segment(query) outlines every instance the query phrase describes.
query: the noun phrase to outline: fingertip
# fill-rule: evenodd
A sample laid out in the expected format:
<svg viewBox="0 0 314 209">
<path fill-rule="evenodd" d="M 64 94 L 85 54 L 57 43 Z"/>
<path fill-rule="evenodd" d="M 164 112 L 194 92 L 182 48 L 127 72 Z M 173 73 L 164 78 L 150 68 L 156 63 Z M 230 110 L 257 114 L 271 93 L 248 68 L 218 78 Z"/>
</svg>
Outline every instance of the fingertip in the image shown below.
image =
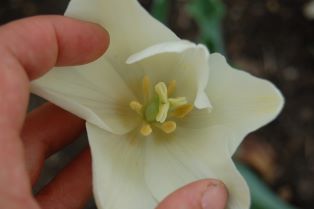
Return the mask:
<svg viewBox="0 0 314 209">
<path fill-rule="evenodd" d="M 225 186 L 221 181 L 217 180 L 209 180 L 207 186 L 207 187 L 201 196 L 201 208 L 204 209 L 224 209 L 226 205 L 227 199 L 228 194 Z"/>
<path fill-rule="evenodd" d="M 93 61 L 99 57 L 105 52 L 109 45 L 109 33 L 103 28 L 96 24 L 67 17 L 52 15 L 25 18 L 21 20 L 15 21 L 0 27 L 0 54 L 5 61 L 2 66 L 7 67 L 15 63 L 15 66 L 22 67 L 30 80 L 36 79 L 44 74 L 54 66 L 58 66 L 81 65 Z"/>
<path fill-rule="evenodd" d="M 225 186 L 221 181 L 212 179 L 203 179 L 205 180 L 200 180 L 187 185 L 179 189 L 170 195 L 163 201 L 160 203 L 156 209 L 175 209 L 179 208 L 194 209 L 224 209 L 226 205 L 228 196 L 227 190 Z"/>
<path fill-rule="evenodd" d="M 66 17 L 63 17 L 63 22 L 64 26 L 55 24 L 55 29 L 57 36 L 59 48 L 59 54 L 56 65 L 59 66 L 68 66 L 72 65 L 85 64 L 95 60 L 105 53 L 109 46 L 110 40 L 109 34 L 107 30 L 99 25 L 94 23 L 78 20 Z M 67 25 L 72 27 L 66 27 Z"/>
<path fill-rule="evenodd" d="M 59 56 L 56 66 L 67 66 L 81 64 L 85 64 L 98 58 L 107 50 L 110 41 L 109 34 L 104 28 L 99 25 L 92 23 L 82 21 L 78 22 L 74 21 L 72 24 L 77 26 L 71 28 L 72 32 L 63 32 L 63 36 L 59 34 Z M 68 36 L 64 35 L 64 34 L 74 35 L 72 36 Z M 57 29 L 57 31 L 61 31 L 61 29 Z M 72 42 L 72 44 L 68 43 Z M 80 54 L 77 53 L 80 52 Z"/>
</svg>

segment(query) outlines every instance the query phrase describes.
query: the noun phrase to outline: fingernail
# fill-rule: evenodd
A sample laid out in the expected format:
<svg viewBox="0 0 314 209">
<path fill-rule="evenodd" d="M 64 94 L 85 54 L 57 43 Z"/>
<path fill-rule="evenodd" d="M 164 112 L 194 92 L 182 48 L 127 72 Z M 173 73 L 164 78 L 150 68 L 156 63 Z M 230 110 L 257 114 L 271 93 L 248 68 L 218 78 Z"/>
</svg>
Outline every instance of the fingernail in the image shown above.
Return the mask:
<svg viewBox="0 0 314 209">
<path fill-rule="evenodd" d="M 207 188 L 203 194 L 201 201 L 202 209 L 224 209 L 225 205 L 225 201 L 223 197 L 222 199 L 222 195 L 223 189 L 221 184 L 213 182 L 214 183 L 209 184 Z"/>
</svg>

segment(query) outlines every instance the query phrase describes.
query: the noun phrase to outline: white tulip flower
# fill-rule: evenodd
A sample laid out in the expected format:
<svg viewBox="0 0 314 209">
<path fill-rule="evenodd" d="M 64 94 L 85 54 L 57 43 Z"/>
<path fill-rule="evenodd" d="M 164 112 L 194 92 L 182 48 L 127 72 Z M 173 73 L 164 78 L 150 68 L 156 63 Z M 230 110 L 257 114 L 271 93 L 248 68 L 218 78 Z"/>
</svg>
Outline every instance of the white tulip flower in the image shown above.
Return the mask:
<svg viewBox="0 0 314 209">
<path fill-rule="evenodd" d="M 71 0 L 65 15 L 100 24 L 109 31 L 111 39 L 108 51 L 96 61 L 86 65 L 53 69 L 43 77 L 33 82 L 31 86 L 33 92 L 76 115 L 86 120 L 87 131 L 92 154 L 94 196 L 99 209 L 152 209 L 166 196 L 180 187 L 193 181 L 205 178 L 219 179 L 225 183 L 229 192 L 228 209 L 248 209 L 250 204 L 249 190 L 243 178 L 237 170 L 232 160 L 232 155 L 246 135 L 274 119 L 283 107 L 283 96 L 270 82 L 255 77 L 245 72 L 231 68 L 223 56 L 218 54 L 210 54 L 205 46 L 191 43 L 180 39 L 166 27 L 149 15 L 136 0 Z"/>
</svg>

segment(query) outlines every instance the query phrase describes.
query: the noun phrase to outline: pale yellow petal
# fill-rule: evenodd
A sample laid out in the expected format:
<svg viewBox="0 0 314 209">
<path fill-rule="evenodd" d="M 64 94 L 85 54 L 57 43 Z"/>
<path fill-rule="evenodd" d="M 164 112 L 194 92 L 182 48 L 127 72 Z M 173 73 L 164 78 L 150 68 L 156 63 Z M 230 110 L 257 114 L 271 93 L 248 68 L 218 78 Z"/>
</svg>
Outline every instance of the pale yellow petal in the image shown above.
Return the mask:
<svg viewBox="0 0 314 209">
<path fill-rule="evenodd" d="M 139 118 L 129 107 L 129 103 L 135 98 L 130 90 L 126 86 L 124 82 L 108 63 L 103 59 L 99 59 L 99 60 L 91 64 L 78 67 L 59 68 L 52 70 L 43 77 L 32 82 L 31 87 L 32 92 L 44 98 L 66 110 L 110 132 L 121 134 L 126 133 L 135 127 Z"/>
<path fill-rule="evenodd" d="M 232 141 L 233 151 L 237 148 L 243 137 L 247 134 L 274 120 L 282 109 L 284 102 L 283 96 L 277 88 L 273 84 L 266 80 L 260 79 L 245 72 L 233 68 L 228 65 L 224 57 L 218 54 L 213 54 L 210 58 L 211 77 L 210 78 L 207 90 L 208 95 L 212 100 L 214 108 L 210 117 L 211 122 L 221 124 L 231 127 L 234 133 L 238 134 L 234 141 Z"/>
<path fill-rule="evenodd" d="M 93 186 L 94 196 L 98 209 L 121 209 L 125 208 L 130 209 L 153 209 L 157 204 L 146 186 L 144 181 L 143 162 L 144 158 L 143 147 L 144 147 L 142 142 L 134 144 L 130 143 L 130 141 L 134 135 L 130 134 L 126 135 L 113 135 L 91 124 L 87 124 L 87 129 L 92 155 L 93 179 Z"/>
<path fill-rule="evenodd" d="M 218 54 L 212 54 L 209 60 L 211 72 L 210 75 L 207 88 L 207 94 L 211 101 L 213 108 L 211 112 L 194 110 L 185 121 L 184 127 L 196 128 L 200 128 L 218 125 L 222 125 L 231 130 L 236 135 L 230 143 L 232 153 L 233 153 L 247 134 L 257 129 L 273 120 L 279 113 L 283 107 L 284 99 L 280 92 L 273 84 L 266 80 L 255 77 L 246 72 L 235 69 L 229 66 L 223 56 Z"/>
<path fill-rule="evenodd" d="M 206 129 L 184 129 L 179 126 L 174 134 L 170 135 L 160 135 L 147 141 L 145 153 L 145 178 L 148 186 L 155 197 L 159 201 L 175 190 L 191 182 L 206 178 L 213 178 L 222 180 L 228 189 L 229 195 L 228 205 L 227 209 L 248 209 L 250 203 L 249 190 L 244 180 L 237 170 L 232 161 L 228 143 L 233 136 L 225 131 L 225 127 L 213 127 Z"/>
</svg>

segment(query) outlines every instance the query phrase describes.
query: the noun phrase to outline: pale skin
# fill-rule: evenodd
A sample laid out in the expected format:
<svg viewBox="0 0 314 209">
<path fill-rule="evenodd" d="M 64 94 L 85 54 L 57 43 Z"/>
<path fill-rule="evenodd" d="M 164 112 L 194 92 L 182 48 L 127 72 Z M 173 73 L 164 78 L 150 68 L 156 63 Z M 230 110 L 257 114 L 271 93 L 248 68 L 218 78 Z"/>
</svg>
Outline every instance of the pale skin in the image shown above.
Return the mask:
<svg viewBox="0 0 314 209">
<path fill-rule="evenodd" d="M 30 190 L 40 175 L 45 159 L 72 142 L 84 131 L 84 121 L 69 113 L 49 103 L 43 105 L 27 115 L 27 108 L 29 97 L 29 86 L 31 81 L 43 75 L 54 66 L 64 66 L 84 64 L 95 60 L 105 52 L 109 44 L 109 37 L 107 32 L 99 26 L 94 24 L 59 16 L 39 16 L 13 22 L 0 27 L 0 133 L 0 208 L 13 209 L 82 209 L 92 194 L 91 171 L 91 159 L 88 147 L 81 153 L 56 176 L 50 183 L 34 196 Z M 227 192 L 223 184 L 218 180 L 205 179 L 190 184 L 169 195 L 164 201 L 159 204 L 158 209 L 224 209 L 227 199 Z"/>
</svg>

